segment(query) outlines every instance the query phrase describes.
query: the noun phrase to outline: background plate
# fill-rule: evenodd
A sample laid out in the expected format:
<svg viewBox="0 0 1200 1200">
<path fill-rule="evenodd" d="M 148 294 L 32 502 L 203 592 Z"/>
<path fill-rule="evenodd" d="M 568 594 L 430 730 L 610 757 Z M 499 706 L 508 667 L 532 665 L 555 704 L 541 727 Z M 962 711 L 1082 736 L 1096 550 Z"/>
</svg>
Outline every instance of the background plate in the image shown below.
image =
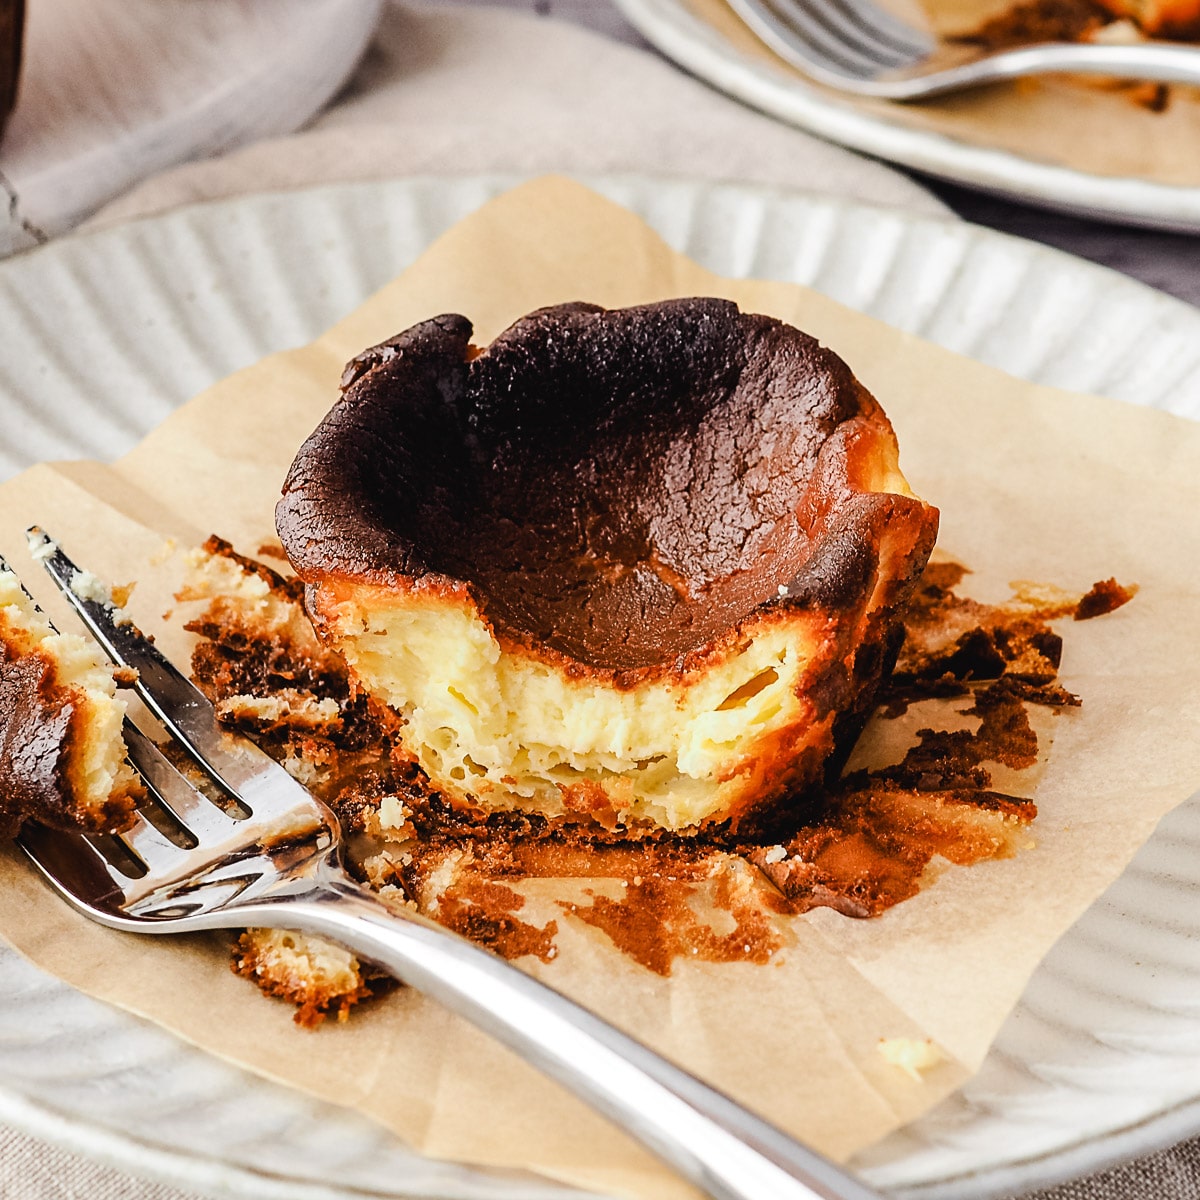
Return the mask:
<svg viewBox="0 0 1200 1200">
<path fill-rule="evenodd" d="M 0 265 L 0 420 L 0 478 L 43 458 L 118 456 L 192 393 L 268 353 L 308 341 L 411 262 L 432 239 L 515 179 L 475 178 L 343 185 L 215 203 L 64 240 Z M 1198 796 L 1169 817 L 1122 877 L 1047 956 L 976 1079 L 938 1109 L 858 1159 L 871 1182 L 913 1199 L 984 1198 L 1053 1181 L 1200 1130 L 1200 803 Z M 673 245 L 719 273 L 801 282 L 892 324 L 1037 382 L 1095 392 L 1200 418 L 1200 312 L 1117 275 L 1038 246 L 967 225 L 769 190 L 628 177 L 583 180 L 646 218 Z M 141 1174 L 254 1200 L 413 1195 L 548 1200 L 568 1192 L 521 1177 L 423 1160 L 366 1120 L 250 1076 L 193 1049 L 153 1026 L 90 999 L 34 968 L 0 943 L 0 1120 Z"/>
<path fill-rule="evenodd" d="M 828 140 L 939 177 L 1023 202 L 1121 223 L 1190 232 L 1200 231 L 1200 188 L 1167 185 L 1143 179 L 1096 175 L 973 144 L 937 133 L 910 128 L 854 106 L 853 99 L 811 86 L 795 74 L 760 59 L 745 56 L 714 29 L 689 11 L 682 0 L 613 0 L 642 35 L 682 67 L 738 99 Z"/>
</svg>

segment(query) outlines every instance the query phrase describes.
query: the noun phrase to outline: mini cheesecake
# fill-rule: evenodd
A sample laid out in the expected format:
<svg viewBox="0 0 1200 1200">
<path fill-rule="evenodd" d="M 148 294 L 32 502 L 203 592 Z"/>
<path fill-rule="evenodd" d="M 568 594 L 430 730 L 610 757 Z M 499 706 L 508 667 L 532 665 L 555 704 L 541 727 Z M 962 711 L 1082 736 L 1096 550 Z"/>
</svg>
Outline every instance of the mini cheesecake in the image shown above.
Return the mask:
<svg viewBox="0 0 1200 1200">
<path fill-rule="evenodd" d="M 25 594 L 13 572 L 0 570 L 0 837 L 13 836 L 27 819 L 64 830 L 113 831 L 127 825 L 142 790 L 126 760 L 122 731 L 126 704 L 117 696 L 111 667 L 90 642 L 76 634 L 58 634 Z"/>
<path fill-rule="evenodd" d="M 319 636 L 343 656 L 357 684 L 401 714 L 403 749 L 452 803 L 488 812 L 512 809 L 641 834 L 743 828 L 795 803 L 843 762 L 895 652 L 897 616 L 936 539 L 937 511 L 913 495 L 898 467 L 896 438 L 883 411 L 840 358 L 797 328 L 703 297 L 616 310 L 568 303 L 520 319 L 483 351 L 471 345 L 471 323 L 458 314 L 433 318 L 360 355 L 346 368 L 342 397 L 296 455 L 277 510 L 277 528 Z"/>
</svg>

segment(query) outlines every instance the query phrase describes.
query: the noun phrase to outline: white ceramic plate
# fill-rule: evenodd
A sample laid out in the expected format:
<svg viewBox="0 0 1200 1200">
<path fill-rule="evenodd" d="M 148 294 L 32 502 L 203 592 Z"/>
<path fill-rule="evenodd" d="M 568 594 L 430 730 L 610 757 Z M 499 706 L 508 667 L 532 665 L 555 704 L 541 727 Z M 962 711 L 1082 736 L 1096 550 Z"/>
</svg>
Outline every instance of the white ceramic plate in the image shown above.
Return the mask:
<svg viewBox="0 0 1200 1200">
<path fill-rule="evenodd" d="M 211 204 L 65 241 L 0 264 L 0 477 L 42 458 L 119 455 L 177 405 L 204 386 L 271 351 L 306 342 L 413 260 L 432 238 L 513 180 L 467 179 L 346 185 Z M 1050 1182 L 1200 1131 L 1200 796 L 1166 821 L 1124 876 L 1048 955 L 979 1075 L 962 1092 L 858 1161 L 870 1181 L 911 1198 L 986 1197 Z M 1035 245 L 962 224 L 767 190 L 631 178 L 585 180 L 644 216 L 673 244 L 717 272 L 798 281 L 910 331 L 1037 381 L 1100 393 L 1200 418 L 1200 312 L 1114 274 Z M 367 1121 L 251 1077 L 50 978 L 0 944 L 0 1120 L 143 1174 L 254 1200 L 413 1195 L 542 1200 L 568 1193 L 531 1180 L 423 1160 Z"/>
<path fill-rule="evenodd" d="M 975 188 L 1041 206 L 1123 223 L 1192 232 L 1200 231 L 1200 188 L 1166 185 L 1143 179 L 1096 175 L 969 143 L 939 133 L 914 129 L 862 109 L 761 59 L 747 57 L 710 26 L 690 12 L 682 0 L 614 0 L 629 20 L 654 46 L 689 71 L 740 100 L 810 132 L 868 154 Z"/>
</svg>

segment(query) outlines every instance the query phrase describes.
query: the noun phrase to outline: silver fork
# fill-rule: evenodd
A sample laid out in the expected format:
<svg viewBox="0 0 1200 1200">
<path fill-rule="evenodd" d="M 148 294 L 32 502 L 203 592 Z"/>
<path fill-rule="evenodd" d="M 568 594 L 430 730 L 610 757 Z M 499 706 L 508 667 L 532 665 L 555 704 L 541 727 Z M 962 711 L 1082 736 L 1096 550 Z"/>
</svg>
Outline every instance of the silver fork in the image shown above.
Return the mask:
<svg viewBox="0 0 1200 1200">
<path fill-rule="evenodd" d="M 840 90 L 881 99 L 911 101 L 1019 77 L 1061 72 L 1200 85 L 1200 48 L 1159 41 L 1130 44 L 1085 44 L 1053 42 L 991 52 L 955 43 L 943 42 L 908 24 L 870 0 L 728 0 L 747 26 L 783 59 L 817 81 Z"/>
<path fill-rule="evenodd" d="M 128 831 L 116 838 L 66 834 L 27 824 L 19 843 L 54 888 L 79 911 L 105 925 L 130 932 L 155 934 L 259 926 L 296 930 L 330 938 L 470 1020 L 594 1106 L 702 1190 L 723 1200 L 879 1200 L 878 1195 L 812 1151 L 590 1012 L 501 959 L 414 913 L 397 913 L 350 877 L 342 867 L 340 830 L 336 816 L 255 745 L 220 728 L 212 704 L 133 626 L 114 616 L 113 605 L 83 598 L 72 587 L 77 567 L 43 532 L 33 529 L 30 540 L 56 585 L 113 663 L 137 670 L 136 692 L 173 740 L 227 798 L 222 806 L 191 783 L 134 723 L 125 725 L 129 757 L 151 796 Z"/>
</svg>

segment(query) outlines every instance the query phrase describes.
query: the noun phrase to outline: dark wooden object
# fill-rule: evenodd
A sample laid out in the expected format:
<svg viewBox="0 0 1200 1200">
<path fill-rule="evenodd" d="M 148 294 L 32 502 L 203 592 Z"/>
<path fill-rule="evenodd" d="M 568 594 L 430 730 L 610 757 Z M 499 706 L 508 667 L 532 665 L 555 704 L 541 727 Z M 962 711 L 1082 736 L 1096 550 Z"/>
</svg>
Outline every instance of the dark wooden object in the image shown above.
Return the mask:
<svg viewBox="0 0 1200 1200">
<path fill-rule="evenodd" d="M 16 102 L 21 57 L 25 8 L 25 0 L 0 0 L 0 137 L 2 137 L 5 124 Z"/>
</svg>

